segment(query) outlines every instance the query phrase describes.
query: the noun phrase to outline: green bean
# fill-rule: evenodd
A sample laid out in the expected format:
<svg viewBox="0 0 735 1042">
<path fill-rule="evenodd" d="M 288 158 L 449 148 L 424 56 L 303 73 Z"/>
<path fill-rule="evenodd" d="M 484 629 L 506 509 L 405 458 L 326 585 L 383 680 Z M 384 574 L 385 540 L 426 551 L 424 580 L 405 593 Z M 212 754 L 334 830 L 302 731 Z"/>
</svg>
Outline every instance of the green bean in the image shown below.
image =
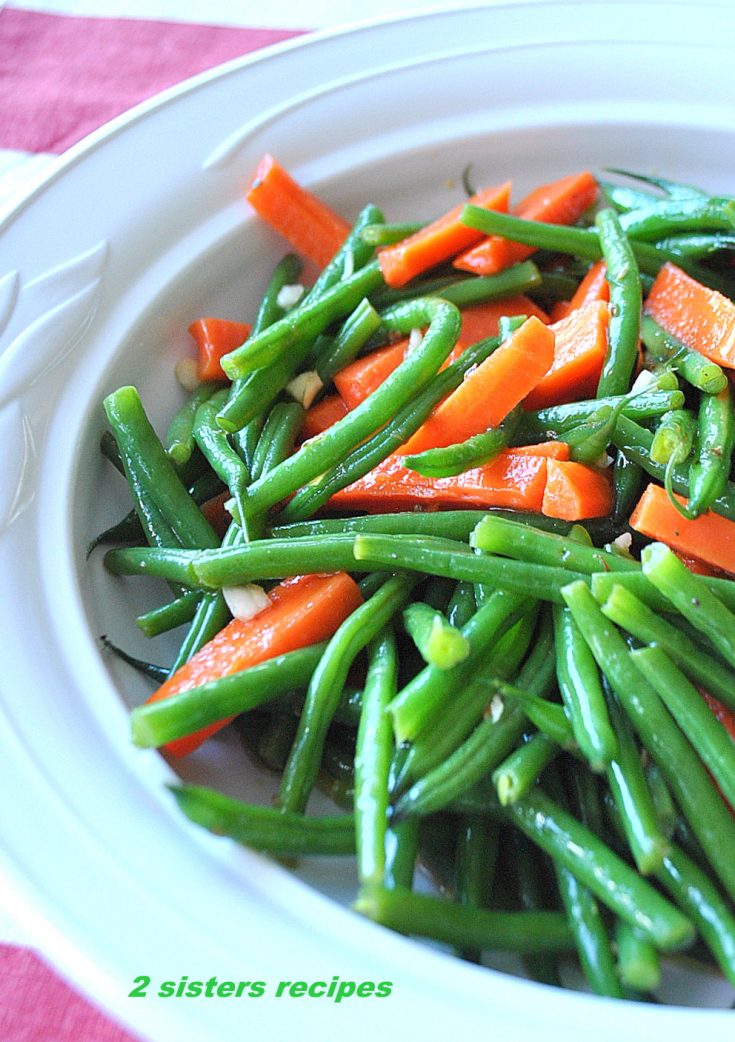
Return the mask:
<svg viewBox="0 0 735 1042">
<path fill-rule="evenodd" d="M 382 211 L 373 204 L 367 204 L 360 212 L 345 240 L 330 262 L 326 265 L 300 303 L 303 305 L 319 298 L 322 294 L 345 281 L 350 270 L 359 271 L 373 258 L 374 246 L 363 237 L 363 232 L 366 227 L 382 223 L 384 219 Z"/>
<path fill-rule="evenodd" d="M 670 410 L 662 416 L 655 430 L 651 448 L 651 457 L 656 464 L 667 464 L 670 460 L 675 465 L 685 462 L 692 450 L 696 433 L 696 420 L 690 410 L 684 409 Z"/>
<path fill-rule="evenodd" d="M 637 562 L 606 550 L 601 550 L 582 543 L 575 539 L 549 532 L 502 517 L 488 514 L 477 525 L 470 538 L 470 545 L 487 553 L 504 555 L 540 566 L 589 574 L 599 571 L 640 571 L 640 566 Z"/>
<path fill-rule="evenodd" d="M 688 569 L 666 545 L 657 543 L 645 547 L 641 555 L 643 573 L 656 587 L 695 628 L 709 639 L 728 663 L 735 668 L 735 614 L 724 605 L 702 580 Z"/>
<path fill-rule="evenodd" d="M 418 849 L 420 819 L 416 818 L 389 825 L 386 836 L 385 886 L 392 889 L 397 888 L 412 888 Z"/>
<path fill-rule="evenodd" d="M 594 597 L 599 600 L 603 614 L 645 644 L 657 644 L 689 676 L 726 704 L 735 710 L 735 673 L 729 669 L 710 651 L 698 644 L 674 625 L 652 610 L 631 591 L 620 584 L 613 584 L 609 590 L 603 587 L 599 578 L 595 577 L 592 588 Z"/>
<path fill-rule="evenodd" d="M 461 632 L 449 623 L 442 612 L 431 608 L 428 604 L 415 603 L 405 608 L 403 614 L 404 625 L 426 663 L 441 670 L 451 669 L 466 659 L 470 652 L 470 643 Z"/>
<path fill-rule="evenodd" d="M 395 638 L 391 630 L 387 629 L 375 639 L 369 654 L 369 662 L 355 752 L 355 815 L 358 862 L 358 876 L 361 884 L 383 882 L 385 877 L 386 837 L 388 815 L 390 766 L 393 753 L 392 726 L 387 711 L 387 705 L 395 694 L 398 664 Z"/>
<path fill-rule="evenodd" d="M 272 808 L 243 803 L 209 789 L 192 785 L 170 787 L 179 807 L 191 821 L 218 835 L 227 836 L 244 845 L 261 851 L 290 856 L 315 855 L 349 855 L 355 852 L 355 836 L 354 817 L 350 815 L 308 818 L 298 814 L 284 813 Z"/>
<path fill-rule="evenodd" d="M 275 772 L 281 772 L 285 765 L 295 734 L 297 726 L 297 721 L 291 714 L 276 712 L 266 724 L 265 729 L 258 742 L 257 753 L 259 758 L 266 767 Z"/>
<path fill-rule="evenodd" d="M 146 636 L 150 638 L 173 629 L 190 621 L 194 616 L 196 609 L 201 598 L 201 592 L 194 590 L 189 590 L 174 600 L 140 615 L 136 619 L 137 624 Z"/>
<path fill-rule="evenodd" d="M 613 436 L 613 442 L 627 457 L 641 466 L 644 471 L 663 482 L 666 468 L 653 462 L 649 456 L 654 435 L 622 414 L 618 419 Z M 735 521 L 735 483 L 726 482 L 723 492 L 711 505 L 710 510 Z M 686 497 L 689 493 L 688 468 L 681 466 L 672 467 L 671 478 L 671 486 L 680 494 Z"/>
<path fill-rule="evenodd" d="M 660 984 L 660 960 L 655 946 L 638 930 L 625 922 L 618 920 L 615 927 L 615 940 L 617 951 L 617 966 L 620 979 L 625 986 L 639 992 L 653 992 Z"/>
<path fill-rule="evenodd" d="M 296 439 L 303 424 L 305 412 L 302 406 L 295 402 L 276 403 L 270 411 L 254 456 L 253 465 L 253 476 L 254 480 L 268 473 L 292 452 Z"/>
<path fill-rule="evenodd" d="M 460 280 L 442 290 L 438 295 L 460 307 L 491 300 L 498 300 L 534 289 L 541 283 L 541 276 L 536 265 L 529 260 L 514 265 L 495 275 L 473 277 Z"/>
<path fill-rule="evenodd" d="M 231 435 L 233 445 L 234 445 L 252 476 L 254 455 L 261 435 L 266 415 L 264 410 Z"/>
<path fill-rule="evenodd" d="M 306 443 L 291 457 L 249 488 L 247 513 L 258 515 L 338 462 L 344 455 L 385 423 L 428 382 L 437 371 L 453 347 L 459 331 L 460 317 L 454 306 L 437 299 L 424 298 L 404 305 L 399 305 L 382 315 L 387 329 L 406 331 L 415 326 L 430 325 L 420 344 L 375 391 L 359 405 L 331 427 Z"/>
<path fill-rule="evenodd" d="M 556 670 L 559 687 L 578 747 L 594 771 L 601 772 L 609 765 L 617 753 L 617 739 L 609 718 L 607 706 L 595 661 L 568 608 L 560 605 L 555 605 L 553 611 L 556 654 Z"/>
<path fill-rule="evenodd" d="M 525 952 L 565 951 L 572 945 L 569 928 L 563 915 L 552 911 L 500 912 L 455 904 L 439 898 L 422 895 L 401 888 L 391 889 L 372 887 L 362 889 L 354 906 L 355 910 L 373 920 L 400 932 L 427 937 L 460 947 Z"/>
<path fill-rule="evenodd" d="M 535 294 L 546 305 L 552 305 L 559 301 L 568 301 L 574 294 L 578 287 L 579 280 L 572 275 L 562 271 L 544 270 L 541 274 L 541 284 Z"/>
<path fill-rule="evenodd" d="M 735 805 L 735 743 L 728 732 L 715 717 L 696 689 L 662 648 L 653 646 L 636 650 L 630 653 L 636 665 L 653 686 L 707 767 L 731 805 Z"/>
<path fill-rule="evenodd" d="M 721 367 L 707 358 L 699 352 L 691 349 L 667 332 L 649 315 L 644 315 L 641 322 L 641 336 L 648 351 L 656 360 L 674 368 L 691 385 L 707 393 L 717 394 L 727 386 L 727 378 Z"/>
<path fill-rule="evenodd" d="M 733 450 L 735 446 L 735 413 L 728 386 L 716 395 L 702 393 L 700 400 L 697 435 L 693 461 L 689 470 L 689 499 L 684 511 L 686 518 L 693 519 L 707 511 L 724 492 L 731 469 Z"/>
<path fill-rule="evenodd" d="M 168 668 L 134 657 L 117 646 L 104 635 L 101 635 L 99 639 L 101 645 L 106 649 L 112 652 L 119 658 L 142 674 L 158 683 L 162 683 L 168 677 Z"/>
<path fill-rule="evenodd" d="M 527 609 L 529 603 L 525 596 L 498 590 L 470 619 L 460 632 L 469 649 L 465 658 L 450 669 L 441 669 L 429 664 L 398 694 L 389 707 L 397 742 L 401 743 L 415 738 L 444 705 L 474 677 L 479 664 L 486 655 L 488 647 L 511 627 Z"/>
<path fill-rule="evenodd" d="M 459 826 L 455 854 L 457 902 L 461 905 L 479 908 L 486 907 L 496 867 L 499 844 L 499 833 L 495 824 L 477 815 L 468 815 L 462 819 Z M 478 949 L 462 947 L 456 950 L 459 956 L 468 961 L 479 963 L 482 954 Z"/>
<path fill-rule="evenodd" d="M 566 711 L 561 704 L 530 694 L 514 684 L 509 683 L 498 678 L 493 678 L 488 681 L 488 686 L 504 699 L 518 700 L 525 716 L 541 732 L 553 742 L 562 748 L 573 751 L 576 747 L 570 723 Z"/>
<path fill-rule="evenodd" d="M 624 393 L 629 389 L 632 374 L 636 363 L 640 333 L 640 320 L 642 293 L 637 262 L 624 230 L 625 216 L 619 220 L 614 210 L 608 208 L 600 211 L 595 218 L 600 244 L 607 269 L 606 278 L 610 288 L 610 319 L 607 351 L 598 387 L 598 397 Z"/>
<path fill-rule="evenodd" d="M 432 477 L 445 477 L 457 475 L 488 462 L 506 448 L 520 420 L 520 414 L 515 410 L 500 426 L 468 438 L 464 441 L 440 448 L 429 449 L 417 454 L 409 454 L 403 458 L 404 466 L 422 475 Z"/>
<path fill-rule="evenodd" d="M 560 601 L 560 596 L 559 587 L 573 578 L 583 578 L 582 574 L 562 568 L 546 567 L 494 556 L 484 553 L 476 554 L 460 544 L 452 550 L 444 542 L 426 537 L 407 546 L 399 537 L 365 533 L 356 535 L 354 542 L 354 556 L 363 568 L 390 567 L 417 570 L 430 574 L 462 579 L 475 583 L 487 583 L 504 590 L 528 595 L 540 600 Z"/>
<path fill-rule="evenodd" d="M 516 749 L 492 771 L 492 776 L 501 806 L 508 806 L 518 801 L 532 788 L 543 771 L 556 757 L 562 751 L 556 743 L 544 733 L 537 733 Z"/>
<path fill-rule="evenodd" d="M 355 308 L 360 301 L 382 283 L 382 275 L 377 261 L 372 261 L 363 267 L 350 277 L 337 282 L 322 292 L 310 295 L 308 300 L 298 305 L 287 314 L 247 341 L 244 345 L 224 357 L 222 367 L 228 377 L 234 380 L 282 358 L 287 351 L 300 343 L 312 340 L 333 322 L 344 317 Z M 220 415 L 220 424 L 230 430 L 230 422 L 222 423 L 227 417 Z"/>
<path fill-rule="evenodd" d="M 686 818 L 706 853 L 712 866 L 731 895 L 735 896 L 735 866 L 730 858 L 723 855 L 723 851 L 735 843 L 735 824 L 715 790 L 699 758 L 686 738 L 675 724 L 654 689 L 635 666 L 623 639 L 600 611 L 588 588 L 583 583 L 575 583 L 563 589 L 563 595 L 599 666 L 609 681 L 645 747 L 658 765 Z"/>
<path fill-rule="evenodd" d="M 215 472 L 228 487 L 238 506 L 241 513 L 244 494 L 250 481 L 250 476 L 243 460 L 230 443 L 228 436 L 216 423 L 216 417 L 229 392 L 225 390 L 216 393 L 199 405 L 193 423 L 193 435 L 197 444 Z"/>
<path fill-rule="evenodd" d="M 439 577 L 433 577 L 428 580 L 423 590 L 422 601 L 425 605 L 443 614 L 446 622 L 446 611 L 454 589 L 455 585 L 452 580 Z"/>
<path fill-rule="evenodd" d="M 692 920 L 715 958 L 728 981 L 735 986 L 735 919 L 731 907 L 705 873 L 677 847 L 672 846 L 657 877 L 659 881 Z"/>
<path fill-rule="evenodd" d="M 735 226 L 735 200 L 703 196 L 687 198 L 668 199 L 655 202 L 645 208 L 623 215 L 620 220 L 622 228 L 629 237 L 640 240 L 655 240 L 679 231 L 723 230 L 731 233 Z"/>
<path fill-rule="evenodd" d="M 476 609 L 475 594 L 473 584 L 460 580 L 456 585 L 446 611 L 447 618 L 450 624 L 459 629 L 464 627 Z"/>
<path fill-rule="evenodd" d="M 302 269 L 302 263 L 299 257 L 293 254 L 286 254 L 276 266 L 261 299 L 259 308 L 250 335 L 257 335 L 283 317 L 284 310 L 278 302 L 279 295 L 284 286 L 294 284 L 299 277 Z"/>
<path fill-rule="evenodd" d="M 381 327 L 381 317 L 367 299 L 363 299 L 345 320 L 337 335 L 325 345 L 316 361 L 315 368 L 323 384 L 328 383 L 336 373 L 352 361 L 371 337 Z"/>
<path fill-rule="evenodd" d="M 361 231 L 361 237 L 368 244 L 372 246 L 381 246 L 392 245 L 409 237 L 425 226 L 420 222 L 408 222 L 404 223 L 387 223 L 367 224 Z"/>
<path fill-rule="evenodd" d="M 638 927 L 663 951 L 677 950 L 693 940 L 694 932 L 691 922 L 675 908 L 583 825 L 537 789 L 506 809 L 506 814 L 531 840 L 571 873 L 596 896 L 622 919 Z"/>
<path fill-rule="evenodd" d="M 200 383 L 177 412 L 169 425 L 166 436 L 166 450 L 176 465 L 181 466 L 187 463 L 190 459 L 195 447 L 194 432 L 194 420 L 199 406 L 209 399 L 219 389 L 220 385 L 213 381 Z"/>
<path fill-rule="evenodd" d="M 281 696 L 295 688 L 306 687 L 325 649 L 325 644 L 321 643 L 278 656 L 244 670 L 179 693 L 177 697 L 148 703 L 134 708 L 131 715 L 131 730 L 133 742 L 140 747 L 149 748 L 157 747 L 194 733 L 211 724 L 248 711 Z"/>
<path fill-rule="evenodd" d="M 136 505 L 142 525 L 152 539 L 158 542 L 152 517 L 155 513 L 165 526 L 163 538 L 171 546 L 174 538 L 181 546 L 196 547 L 211 547 L 217 545 L 217 538 L 180 479 L 148 420 L 136 389 L 132 387 L 122 387 L 108 396 L 103 403 L 115 435 L 130 485 L 139 488 Z"/>
<path fill-rule="evenodd" d="M 621 822 L 629 849 L 641 875 L 649 875 L 658 871 L 668 850 L 668 842 L 658 826 L 658 818 L 643 770 L 639 752 L 627 717 L 622 713 L 613 696 L 610 700 L 609 709 L 616 735 L 618 750 L 607 770 L 608 784 L 620 814 Z"/>
<path fill-rule="evenodd" d="M 522 430 L 523 437 L 531 441 L 534 437 L 545 436 L 552 439 L 565 432 L 585 422 L 603 406 L 617 407 L 624 400 L 620 415 L 638 420 L 645 420 L 658 417 L 670 409 L 683 407 L 685 399 L 682 391 L 651 391 L 629 396 L 625 395 L 590 400 L 545 408 L 536 412 L 530 412 L 525 415 Z"/>
<path fill-rule="evenodd" d="M 576 462 L 593 464 L 601 458 L 608 448 L 622 404 L 614 409 L 608 406 L 602 406 L 584 423 L 564 433 L 561 438 L 570 448 L 570 459 Z"/>
<path fill-rule="evenodd" d="M 280 804 L 285 811 L 303 812 L 318 772 L 325 738 L 336 708 L 350 667 L 358 652 L 372 640 L 406 601 L 417 581 L 415 577 L 399 575 L 386 580 L 380 589 L 346 619 L 331 638 L 310 682 L 295 741 L 281 781 Z"/>
<path fill-rule="evenodd" d="M 565 226 L 526 220 L 515 216 L 466 205 L 461 216 L 461 222 L 486 234 L 497 234 L 532 247 L 546 249 L 556 252 L 569 253 L 584 260 L 593 261 L 601 259 L 602 253 L 597 229 Z M 641 272 L 656 275 L 661 266 L 668 261 L 673 261 L 693 277 L 712 287 L 726 293 L 733 288 L 728 280 L 721 278 L 713 271 L 687 258 L 660 248 L 654 243 L 632 240 L 631 249 Z"/>
<path fill-rule="evenodd" d="M 705 233 L 698 233 L 694 232 L 675 235 L 656 241 L 660 248 L 697 260 L 725 250 L 735 249 L 735 236 L 723 232 Z"/>
<path fill-rule="evenodd" d="M 519 521 L 527 521 L 544 530 L 567 534 L 572 526 L 570 522 L 535 514 L 531 514 L 499 508 L 490 508 L 483 510 L 458 510 L 417 512 L 413 511 L 350 517 L 321 519 L 276 526 L 271 531 L 273 536 L 278 538 L 340 534 L 348 532 L 378 532 L 391 535 L 431 535 L 465 541 L 479 521 L 488 515 L 503 517 Z M 596 542 L 604 542 L 609 535 L 609 526 L 606 520 L 600 521 L 593 519 L 584 525 L 592 533 Z"/>
<path fill-rule="evenodd" d="M 134 508 L 120 520 L 98 534 L 87 546 L 86 557 L 89 558 L 93 551 L 100 545 L 115 544 L 129 544 L 138 543 L 146 537 L 137 512 Z"/>
<path fill-rule="evenodd" d="M 645 774 L 648 787 L 655 806 L 660 829 L 667 840 L 671 840 L 675 833 L 680 818 L 678 811 L 659 768 L 655 763 L 649 762 L 645 768 Z"/>
<path fill-rule="evenodd" d="M 624 170 L 619 168 L 606 168 L 608 172 L 620 175 L 655 187 L 664 192 L 672 198 L 704 197 L 708 194 L 700 188 L 657 176 Z"/>
<path fill-rule="evenodd" d="M 599 185 L 607 201 L 620 213 L 624 213 L 647 206 L 661 197 L 641 190 L 615 184 L 605 181 L 598 181 Z"/>
</svg>

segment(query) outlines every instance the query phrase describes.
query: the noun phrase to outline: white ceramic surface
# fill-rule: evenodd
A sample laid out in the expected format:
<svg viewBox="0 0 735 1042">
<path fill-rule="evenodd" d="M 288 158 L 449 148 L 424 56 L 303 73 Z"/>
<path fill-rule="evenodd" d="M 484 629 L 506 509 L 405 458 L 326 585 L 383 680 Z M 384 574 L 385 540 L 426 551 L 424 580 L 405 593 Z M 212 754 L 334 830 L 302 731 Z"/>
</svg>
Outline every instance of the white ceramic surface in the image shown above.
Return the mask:
<svg viewBox="0 0 735 1042">
<path fill-rule="evenodd" d="M 120 383 L 137 383 L 155 421 L 163 427 L 176 403 L 170 365 L 187 347 L 186 324 L 203 312 L 250 315 L 281 245 L 252 219 L 241 199 L 243 185 L 259 156 L 268 149 L 348 216 L 370 199 L 383 206 L 390 220 L 429 216 L 458 201 L 460 170 L 471 160 L 478 184 L 513 176 L 517 190 L 583 166 L 619 165 L 659 171 L 719 190 L 735 189 L 735 90 L 732 79 L 735 9 L 730 3 L 538 2 L 434 14 L 308 38 L 223 67 L 136 109 L 71 151 L 65 165 L 0 227 L 0 436 L 4 463 L 0 508 L 0 641 L 3 657 L 0 726 L 4 894 L 30 921 L 63 973 L 154 1042 L 226 1042 L 237 1037 L 373 1040 L 377 1029 L 412 1030 L 427 1039 L 495 1034 L 510 1042 L 540 1038 L 683 1039 L 705 1030 L 710 1042 L 732 1037 L 732 1014 L 611 1003 L 545 988 L 464 964 L 367 923 L 272 863 L 186 825 L 163 787 L 173 776 L 157 755 L 130 748 L 122 684 L 133 700 L 141 692 L 129 670 L 112 672 L 94 643 L 100 631 L 144 655 L 150 649 L 131 621 L 136 607 L 154 603 L 155 589 L 106 577 L 98 557 L 85 561 L 87 538 L 120 513 L 125 497 L 97 456 L 102 396 Z M 326 1000 L 127 999 L 139 973 L 164 981 L 181 977 L 278 981 L 341 978 L 395 981 L 392 998 L 332 1004 Z M 187 776 L 210 781 L 226 771 L 233 751 L 225 740 L 194 757 Z M 322 889 L 346 898 L 345 879 L 324 862 L 306 872 Z M 232 789 L 265 796 L 270 780 L 228 775 Z"/>
</svg>

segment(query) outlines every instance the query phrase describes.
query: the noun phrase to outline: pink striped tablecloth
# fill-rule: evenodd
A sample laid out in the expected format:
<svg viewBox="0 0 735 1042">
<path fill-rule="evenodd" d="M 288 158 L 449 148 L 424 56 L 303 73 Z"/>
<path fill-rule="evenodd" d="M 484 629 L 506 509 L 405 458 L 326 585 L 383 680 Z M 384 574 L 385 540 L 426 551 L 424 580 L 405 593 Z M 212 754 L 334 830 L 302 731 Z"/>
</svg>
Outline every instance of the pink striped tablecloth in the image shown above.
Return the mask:
<svg viewBox="0 0 735 1042">
<path fill-rule="evenodd" d="M 353 0 L 275 0 L 267 5 L 249 0 L 69 0 L 19 0 L 3 7 L 0 0 L 0 211 L 11 205 L 53 167 L 59 154 L 105 122 L 139 102 L 188 77 L 230 59 L 289 38 L 308 28 L 319 28 L 364 19 L 366 6 Z M 3 907 L 0 892 L 0 1042 L 135 1042 L 132 1036 L 74 990 L 49 967 L 22 924 L 12 920 L 12 910 Z M 370 15 L 385 15 L 402 8 L 395 0 L 378 0 L 369 5 Z M 415 0 L 409 7 L 436 6 Z"/>
</svg>

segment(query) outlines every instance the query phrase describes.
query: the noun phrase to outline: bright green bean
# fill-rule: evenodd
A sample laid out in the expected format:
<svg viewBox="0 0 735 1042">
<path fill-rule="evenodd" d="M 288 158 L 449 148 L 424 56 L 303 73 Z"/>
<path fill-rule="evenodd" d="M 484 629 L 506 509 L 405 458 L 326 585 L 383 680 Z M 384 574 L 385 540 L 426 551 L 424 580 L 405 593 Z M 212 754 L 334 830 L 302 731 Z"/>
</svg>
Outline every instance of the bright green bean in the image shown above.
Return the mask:
<svg viewBox="0 0 735 1042">
<path fill-rule="evenodd" d="M 634 253 L 624 230 L 625 216 L 619 220 L 614 210 L 608 208 L 599 211 L 595 219 L 599 240 L 606 266 L 606 278 L 610 288 L 610 319 L 607 351 L 598 387 L 598 397 L 625 393 L 629 390 L 632 374 L 636 363 L 640 333 L 640 317 L 642 301 L 642 293 L 638 267 Z"/>
</svg>

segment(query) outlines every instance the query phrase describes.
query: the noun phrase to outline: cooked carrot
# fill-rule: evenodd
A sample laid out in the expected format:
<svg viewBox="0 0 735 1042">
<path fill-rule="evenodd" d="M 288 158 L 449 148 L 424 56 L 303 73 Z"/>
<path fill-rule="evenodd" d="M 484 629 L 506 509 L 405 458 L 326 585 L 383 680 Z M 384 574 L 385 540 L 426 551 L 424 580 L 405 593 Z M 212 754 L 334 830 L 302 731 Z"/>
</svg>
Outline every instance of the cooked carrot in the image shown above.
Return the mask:
<svg viewBox="0 0 735 1042">
<path fill-rule="evenodd" d="M 735 368 L 735 303 L 717 291 L 704 286 L 672 263 L 666 263 L 660 270 L 652 286 L 644 306 L 644 312 L 652 317 L 661 327 L 689 347 L 724 367 Z"/>
<path fill-rule="evenodd" d="M 499 425 L 512 409 L 534 388 L 549 369 L 554 359 L 554 334 L 537 317 L 531 316 L 494 352 L 477 367 L 469 371 L 462 384 L 437 407 L 429 418 L 401 450 L 407 454 L 461 442 L 472 436 Z"/>
<path fill-rule="evenodd" d="M 547 467 L 547 482 L 543 498 L 542 513 L 548 516 L 570 521 L 575 521 L 608 515 L 612 511 L 613 501 L 612 483 L 608 473 L 579 463 L 549 460 Z"/>
<path fill-rule="evenodd" d="M 502 507 L 540 513 L 546 482 L 547 458 L 513 451 L 503 451 L 489 463 L 456 476 L 444 478 L 427 478 L 404 467 L 400 456 L 392 456 L 364 477 L 333 496 L 328 504 L 335 509 L 359 509 L 369 513 L 392 512 L 420 507 L 430 510 L 455 507 Z"/>
<path fill-rule="evenodd" d="M 221 367 L 220 361 L 223 356 L 241 345 L 248 338 L 251 328 L 249 324 L 211 317 L 205 317 L 197 320 L 188 327 L 188 331 L 195 341 L 198 349 L 198 376 L 201 381 L 210 381 L 215 380 L 224 381 L 228 379 Z"/>
<path fill-rule="evenodd" d="M 571 300 L 559 300 L 554 303 L 549 313 L 549 318 L 551 323 L 555 323 L 565 318 L 571 313 L 572 309 Z"/>
<path fill-rule="evenodd" d="M 202 648 L 152 695 L 148 702 L 171 697 L 226 675 L 230 675 L 278 655 L 316 643 L 331 636 L 345 618 L 363 602 L 360 590 L 352 578 L 342 571 L 331 575 L 307 575 L 285 580 L 268 593 L 271 604 L 247 621 L 233 620 Z M 175 740 L 164 746 L 165 751 L 175 756 L 183 756 L 193 751 L 208 737 L 229 723 L 232 717 L 207 726 L 188 737 Z"/>
<path fill-rule="evenodd" d="M 710 511 L 693 520 L 684 519 L 671 503 L 663 487 L 649 483 L 630 517 L 630 526 L 642 534 L 669 545 L 672 549 L 695 557 L 726 572 L 735 573 L 735 522 Z M 688 501 L 677 495 L 677 500 L 683 505 Z"/>
<path fill-rule="evenodd" d="M 558 224 L 572 224 L 595 202 L 598 192 L 597 182 L 591 173 L 585 171 L 539 187 L 531 192 L 512 212 L 525 219 Z M 460 269 L 483 275 L 493 274 L 531 255 L 535 249 L 498 236 L 490 236 L 455 259 L 454 266 Z"/>
<path fill-rule="evenodd" d="M 334 382 L 343 400 L 349 409 L 353 409 L 377 388 L 398 366 L 404 360 L 409 341 L 405 338 L 400 341 L 355 360 L 334 376 Z M 457 359 L 466 346 L 459 340 L 441 368 L 445 368 Z"/>
<path fill-rule="evenodd" d="M 700 693 L 718 721 L 723 725 L 733 739 L 735 739 L 735 712 L 731 709 L 723 704 L 706 690 L 699 688 Z"/>
<path fill-rule="evenodd" d="M 515 454 L 538 456 L 565 462 L 570 459 L 570 447 L 567 442 L 557 441 L 550 441 L 532 445 L 516 446 L 510 451 Z"/>
<path fill-rule="evenodd" d="M 671 547 L 673 551 L 676 555 L 689 570 L 696 574 L 711 577 L 726 577 L 726 573 L 719 569 L 696 557 Z"/>
<path fill-rule="evenodd" d="M 200 509 L 221 540 L 232 518 L 225 508 L 225 504 L 231 497 L 229 490 L 225 491 L 213 497 L 201 504 Z"/>
<path fill-rule="evenodd" d="M 531 410 L 587 398 L 594 397 L 607 350 L 609 319 L 608 305 L 601 300 L 588 302 L 571 311 L 567 317 L 553 324 L 548 328 L 554 333 L 555 341 L 554 361 L 548 372 L 523 401 L 524 408 Z"/>
<path fill-rule="evenodd" d="M 297 183 L 271 155 L 266 154 L 259 163 L 246 194 L 247 199 L 257 213 L 276 231 L 286 238 L 297 251 L 323 267 L 330 261 L 344 241 L 350 229 L 350 225 L 319 198 Z"/>
<path fill-rule="evenodd" d="M 441 217 L 409 237 L 380 251 L 378 260 L 386 282 L 391 287 L 402 287 L 412 278 L 448 259 L 482 238 L 482 233 L 463 225 L 459 219 L 465 203 L 461 203 Z M 507 212 L 510 195 L 510 182 L 502 185 L 484 189 L 467 201 L 476 206 Z"/>
<path fill-rule="evenodd" d="M 550 317 L 529 298 L 522 294 L 511 297 L 485 302 L 462 309 L 461 316 L 462 322 L 460 336 L 460 340 L 468 346 L 476 343 L 480 340 L 498 335 L 498 326 L 500 317 L 518 315 L 535 316 L 546 325 Z"/>
<path fill-rule="evenodd" d="M 572 309 L 578 308 L 592 301 L 600 301 L 609 302 L 610 296 L 609 285 L 606 279 L 606 266 L 604 261 L 599 261 L 594 263 L 580 283 L 570 302 Z"/>
<path fill-rule="evenodd" d="M 301 436 L 305 440 L 315 436 L 327 429 L 347 414 L 348 408 L 341 396 L 337 393 L 324 398 L 307 410 L 301 432 Z"/>
</svg>

